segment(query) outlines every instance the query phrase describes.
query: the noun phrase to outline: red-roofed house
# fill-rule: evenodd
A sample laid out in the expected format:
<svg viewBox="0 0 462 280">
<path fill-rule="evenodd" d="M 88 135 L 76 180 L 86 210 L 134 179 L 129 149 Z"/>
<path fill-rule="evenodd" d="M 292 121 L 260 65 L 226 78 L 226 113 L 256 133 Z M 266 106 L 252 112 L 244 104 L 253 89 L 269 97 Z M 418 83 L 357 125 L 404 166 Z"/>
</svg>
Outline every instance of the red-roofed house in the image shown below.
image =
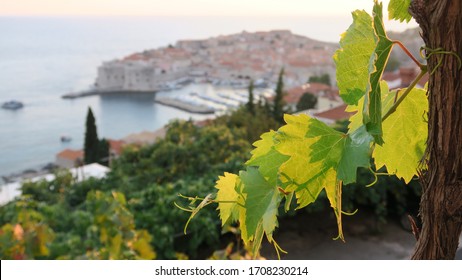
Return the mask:
<svg viewBox="0 0 462 280">
<path fill-rule="evenodd" d="M 324 84 L 318 83 L 308 83 L 301 86 L 289 89 L 284 97 L 284 100 L 289 108 L 293 111 L 296 111 L 296 106 L 304 93 L 311 93 L 317 97 L 318 101 L 315 109 L 321 110 L 321 111 L 336 107 L 342 104 L 344 104 L 338 94 L 338 90 L 333 89 L 332 87 Z"/>
<path fill-rule="evenodd" d="M 329 125 L 333 124 L 337 121 L 348 119 L 350 117 L 355 113 L 353 112 L 345 112 L 345 110 L 347 106 L 346 103 L 331 109 L 313 114 L 313 118 L 314 117 L 325 123 Z"/>
<path fill-rule="evenodd" d="M 390 89 L 403 88 L 408 87 L 412 82 L 419 74 L 419 69 L 414 67 L 402 67 L 398 70 L 393 72 L 385 72 L 382 77 L 387 83 Z M 428 80 L 428 73 L 418 82 L 417 87 L 423 88 L 425 84 Z"/>
<path fill-rule="evenodd" d="M 67 168 L 72 168 L 78 166 L 82 164 L 84 159 L 84 151 L 82 150 L 77 150 L 65 149 L 57 154 L 55 163 L 60 167 Z"/>
<path fill-rule="evenodd" d="M 122 153 L 123 147 L 125 144 L 125 142 L 121 140 L 116 140 L 108 139 L 109 147 L 109 154 L 111 158 L 112 159 L 117 157 Z"/>
</svg>

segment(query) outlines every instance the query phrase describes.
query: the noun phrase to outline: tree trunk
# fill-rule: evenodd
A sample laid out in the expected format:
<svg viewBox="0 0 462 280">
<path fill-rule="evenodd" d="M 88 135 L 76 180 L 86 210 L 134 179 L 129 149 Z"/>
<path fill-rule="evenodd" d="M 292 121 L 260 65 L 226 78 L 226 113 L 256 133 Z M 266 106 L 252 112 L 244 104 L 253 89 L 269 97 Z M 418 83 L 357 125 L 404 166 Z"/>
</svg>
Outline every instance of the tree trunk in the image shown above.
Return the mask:
<svg viewBox="0 0 462 280">
<path fill-rule="evenodd" d="M 423 192 L 420 207 L 420 216 L 422 220 L 422 227 L 412 259 L 454 259 L 462 229 L 462 86 L 461 82 L 462 76 L 461 60 L 462 56 L 462 5 L 460 0 L 413 0 L 411 6 L 410 11 L 422 29 L 422 37 L 427 47 L 428 65 L 430 76 L 428 88 L 429 101 L 428 134 L 426 157 L 427 171 L 423 171 L 422 180 Z"/>
</svg>

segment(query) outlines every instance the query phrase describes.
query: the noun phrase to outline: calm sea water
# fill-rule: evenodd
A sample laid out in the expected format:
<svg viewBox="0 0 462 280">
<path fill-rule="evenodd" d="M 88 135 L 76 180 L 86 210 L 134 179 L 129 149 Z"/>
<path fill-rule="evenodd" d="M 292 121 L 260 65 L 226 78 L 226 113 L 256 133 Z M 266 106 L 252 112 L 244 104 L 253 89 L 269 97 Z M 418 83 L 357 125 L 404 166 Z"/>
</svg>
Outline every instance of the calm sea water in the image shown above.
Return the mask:
<svg viewBox="0 0 462 280">
<path fill-rule="evenodd" d="M 83 145 L 84 126 L 87 109 L 90 105 L 96 116 L 99 137 L 118 139 L 135 132 L 158 129 L 174 118 L 199 118 L 203 117 L 155 104 L 151 95 L 100 97 L 96 96 L 72 100 L 60 99 L 61 94 L 85 89 L 95 81 L 97 66 L 104 61 L 122 57 L 134 52 L 167 45 L 181 39 L 198 39 L 225 34 L 237 33 L 243 30 L 252 31 L 278 29 L 290 29 L 295 33 L 326 41 L 338 41 L 339 35 L 349 24 L 349 17 L 332 19 L 326 18 L 201 18 L 195 17 L 177 18 L 0 18 L 0 103 L 13 99 L 22 101 L 26 106 L 18 111 L 0 110 L 0 175 L 5 175 L 54 161 L 55 154 L 66 148 L 80 149 Z M 60 143 L 60 135 L 70 135 L 73 139 L 71 143 Z"/>
</svg>

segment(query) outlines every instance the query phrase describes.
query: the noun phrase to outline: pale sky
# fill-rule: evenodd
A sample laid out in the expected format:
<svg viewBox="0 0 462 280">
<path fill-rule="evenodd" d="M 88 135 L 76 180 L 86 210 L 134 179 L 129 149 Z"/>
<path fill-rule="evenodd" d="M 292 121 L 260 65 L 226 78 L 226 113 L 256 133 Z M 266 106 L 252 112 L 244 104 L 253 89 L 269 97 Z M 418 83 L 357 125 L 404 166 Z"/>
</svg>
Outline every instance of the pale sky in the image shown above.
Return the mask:
<svg viewBox="0 0 462 280">
<path fill-rule="evenodd" d="M 81 15 L 102 16 L 181 16 L 185 15 L 210 16 L 315 16 L 349 15 L 354 9 L 364 9 L 371 12 L 373 0 L 0 0 L 0 16 L 77 16 Z M 386 10 L 389 0 L 384 0 L 384 10 Z"/>
</svg>

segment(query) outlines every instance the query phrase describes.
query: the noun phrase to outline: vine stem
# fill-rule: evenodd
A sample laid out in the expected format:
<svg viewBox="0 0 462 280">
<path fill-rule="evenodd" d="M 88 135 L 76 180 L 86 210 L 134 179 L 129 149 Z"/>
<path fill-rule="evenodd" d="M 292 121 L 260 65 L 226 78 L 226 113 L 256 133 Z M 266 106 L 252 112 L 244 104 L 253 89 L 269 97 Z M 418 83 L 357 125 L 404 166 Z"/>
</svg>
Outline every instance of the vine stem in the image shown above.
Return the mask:
<svg viewBox="0 0 462 280">
<path fill-rule="evenodd" d="M 414 89 L 417 84 L 421 79 L 428 71 L 426 67 L 426 65 L 422 65 L 421 70 L 419 74 L 411 84 L 399 98 L 382 118 L 382 122 L 386 120 L 391 114 L 395 112 L 397 108 L 411 91 Z M 398 96 L 399 91 L 396 93 Z"/>
<path fill-rule="evenodd" d="M 423 64 L 418 61 L 404 45 L 399 41 L 392 41 L 392 43 L 398 45 L 413 61 L 418 65 L 421 70 L 423 70 L 426 65 Z"/>
</svg>

